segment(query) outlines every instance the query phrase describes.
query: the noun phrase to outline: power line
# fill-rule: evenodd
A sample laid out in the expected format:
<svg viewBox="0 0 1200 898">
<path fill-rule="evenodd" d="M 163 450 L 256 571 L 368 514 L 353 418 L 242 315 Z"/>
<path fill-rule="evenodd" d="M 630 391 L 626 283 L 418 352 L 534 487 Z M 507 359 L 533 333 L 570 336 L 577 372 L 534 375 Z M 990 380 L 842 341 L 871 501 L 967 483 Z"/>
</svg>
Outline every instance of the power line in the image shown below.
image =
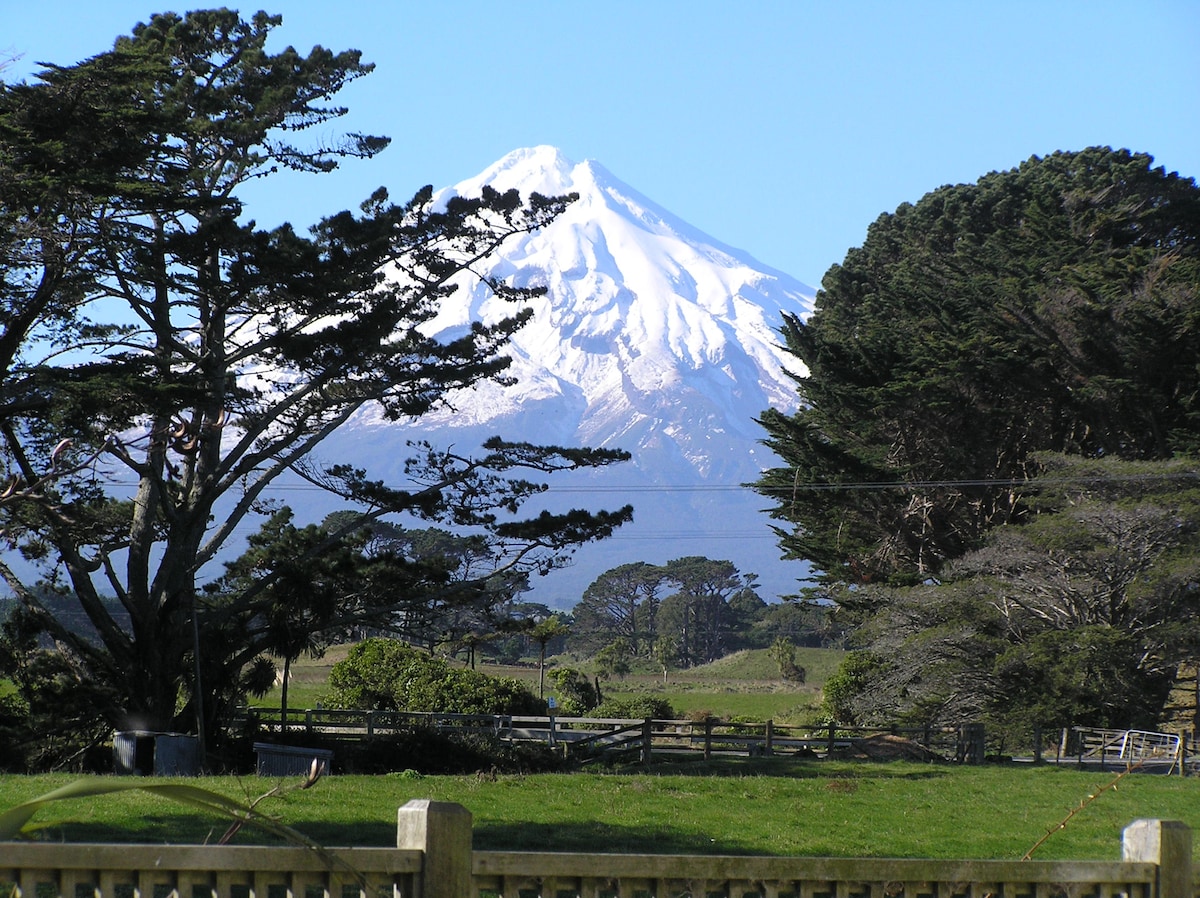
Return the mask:
<svg viewBox="0 0 1200 898">
<path fill-rule="evenodd" d="M 761 494 L 784 494 L 796 491 L 870 491 L 962 488 L 1023 488 L 1048 486 L 1188 480 L 1200 482 L 1200 471 L 1184 471 L 1164 474 L 1088 475 L 1065 477 L 948 479 L 932 480 L 855 481 L 835 482 L 797 481 L 791 484 L 775 486 L 751 486 L 744 484 L 669 484 L 549 485 L 545 491 L 534 495 L 545 495 L 553 493 L 664 493 L 755 492 Z M 271 483 L 266 489 L 270 492 L 304 492 L 332 494 L 329 490 L 310 484 Z M 115 486 L 134 487 L 137 481 L 111 481 Z M 410 484 L 410 488 L 422 488 L 422 484 Z"/>
</svg>

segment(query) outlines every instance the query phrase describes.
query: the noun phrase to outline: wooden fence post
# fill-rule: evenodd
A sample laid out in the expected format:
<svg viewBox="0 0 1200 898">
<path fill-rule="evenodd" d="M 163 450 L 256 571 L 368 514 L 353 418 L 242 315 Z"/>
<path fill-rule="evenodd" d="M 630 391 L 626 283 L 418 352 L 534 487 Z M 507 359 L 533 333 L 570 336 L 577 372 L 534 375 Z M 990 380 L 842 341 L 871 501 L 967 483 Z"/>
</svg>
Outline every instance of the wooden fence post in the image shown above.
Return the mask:
<svg viewBox="0 0 1200 898">
<path fill-rule="evenodd" d="M 764 742 L 765 740 L 764 755 L 770 758 L 773 754 L 774 732 L 772 719 L 767 719 L 765 726 Z"/>
<path fill-rule="evenodd" d="M 1192 834 L 1190 828 L 1182 822 L 1151 819 L 1136 820 L 1123 830 L 1122 855 L 1124 861 L 1155 863 L 1158 867 L 1156 898 L 1191 898 L 1192 876 L 1191 868 L 1192 852 Z"/>
<path fill-rule="evenodd" d="M 651 718 L 646 718 L 643 723 L 642 734 L 641 760 L 644 765 L 650 765 L 652 760 L 652 744 L 653 726 Z"/>
<path fill-rule="evenodd" d="M 417 898 L 465 898 L 471 894 L 472 866 L 472 816 L 467 809 L 455 803 L 419 799 L 408 802 L 398 810 L 397 848 L 422 851 L 424 855 Z"/>
</svg>

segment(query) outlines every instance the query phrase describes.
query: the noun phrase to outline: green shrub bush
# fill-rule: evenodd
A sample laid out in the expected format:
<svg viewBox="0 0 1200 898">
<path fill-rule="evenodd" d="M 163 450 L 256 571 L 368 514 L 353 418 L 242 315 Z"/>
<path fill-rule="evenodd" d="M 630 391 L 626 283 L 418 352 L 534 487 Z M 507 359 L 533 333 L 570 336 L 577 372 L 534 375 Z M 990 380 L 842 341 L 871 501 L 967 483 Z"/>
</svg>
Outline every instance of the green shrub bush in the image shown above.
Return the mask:
<svg viewBox="0 0 1200 898">
<path fill-rule="evenodd" d="M 650 696 L 633 696 L 621 698 L 613 698 L 607 699 L 590 712 L 590 716 L 605 718 L 616 718 L 639 719 L 651 718 L 661 720 L 677 719 L 678 715 L 667 700 Z"/>
<path fill-rule="evenodd" d="M 562 716 L 585 716 L 592 715 L 600 700 L 596 686 L 577 669 L 568 667 L 550 669 L 547 674 L 555 691 L 558 704 L 558 714 Z"/>
<path fill-rule="evenodd" d="M 341 707 L 371 710 L 476 714 L 544 714 L 547 707 L 524 684 L 514 678 L 489 676 L 472 670 L 453 667 L 442 659 L 431 656 L 394 639 L 371 638 L 354 647 L 346 658 L 331 668 L 328 703 Z"/>
<path fill-rule="evenodd" d="M 515 774 L 558 772 L 568 768 L 561 753 L 542 743 L 516 743 L 481 735 L 449 733 L 418 727 L 408 732 L 380 737 L 352 746 L 340 744 L 335 747 L 334 769 L 347 774 L 378 774 L 412 771 L 428 775 L 458 775 L 489 772 Z"/>
</svg>

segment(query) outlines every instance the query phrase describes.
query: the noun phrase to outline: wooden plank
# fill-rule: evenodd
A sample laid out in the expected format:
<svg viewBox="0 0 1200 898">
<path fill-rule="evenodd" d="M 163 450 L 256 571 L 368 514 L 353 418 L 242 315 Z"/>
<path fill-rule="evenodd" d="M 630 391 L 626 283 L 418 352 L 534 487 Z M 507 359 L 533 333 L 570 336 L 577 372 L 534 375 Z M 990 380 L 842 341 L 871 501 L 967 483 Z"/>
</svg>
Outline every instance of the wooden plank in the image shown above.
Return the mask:
<svg viewBox="0 0 1200 898">
<path fill-rule="evenodd" d="M 103 869 L 99 872 L 98 883 L 100 892 L 103 898 L 115 898 L 117 881 L 116 874 L 113 870 Z"/>
<path fill-rule="evenodd" d="M 58 880 L 59 884 L 59 894 L 65 898 L 76 898 L 77 886 L 82 884 L 86 885 L 90 877 L 85 874 L 81 871 L 62 871 L 59 876 Z"/>
<path fill-rule="evenodd" d="M 473 888 L 493 888 L 508 898 L 539 889 L 543 898 L 559 898 L 560 891 L 597 897 L 614 892 L 629 898 L 638 890 L 663 898 L 673 889 L 689 890 L 701 898 L 709 891 L 740 898 L 739 890 L 752 890 L 773 898 L 795 892 L 798 898 L 817 898 L 826 892 L 838 898 L 954 898 L 963 894 L 978 898 L 1056 898 L 1063 891 L 1078 898 L 1153 898 L 1157 867 L 1149 862 L 1061 862 L 965 860 L 876 859 L 472 852 Z M 1 875 L 17 883 L 22 898 L 34 898 L 40 883 L 48 883 L 64 898 L 114 898 L 117 885 L 135 884 L 139 898 L 155 898 L 155 892 L 173 889 L 179 898 L 231 898 L 235 885 L 251 887 L 254 898 L 271 898 L 272 885 L 284 886 L 290 898 L 344 898 L 334 881 L 352 882 L 347 870 L 359 871 L 373 881 L 365 898 L 377 898 L 378 890 L 412 898 L 412 877 L 423 865 L 420 851 L 388 849 L 337 849 L 325 854 L 306 849 L 252 846 L 173 846 L 7 843 Z M 336 877 L 327 878 L 330 857 L 342 868 Z"/>
<path fill-rule="evenodd" d="M 27 843 L 5 843 L 5 863 L 18 871 L 23 869 L 108 871 L 161 870 L 212 872 L 223 871 L 275 871 L 322 872 L 328 869 L 330 858 L 365 872 L 409 873 L 421 870 L 422 856 L 418 851 L 390 848 L 331 848 L 321 852 L 300 846 L 127 845 L 80 843 L 67 844 Z M 102 893 L 108 897 L 112 893 L 105 887 Z"/>
<path fill-rule="evenodd" d="M 684 879 L 701 877 L 715 879 L 744 878 L 757 880 L 784 879 L 855 883 L 905 881 L 995 884 L 1004 881 L 1083 883 L 1106 881 L 1129 883 L 1155 883 L 1157 870 L 1152 864 L 1136 862 L 1092 862 L 906 859 L 655 855 L 582 854 L 478 851 L 473 853 L 473 869 L 477 874 L 538 871 L 545 875 L 604 875 Z"/>
<path fill-rule="evenodd" d="M 18 871 L 16 878 L 18 884 L 19 894 L 19 898 L 34 898 L 37 894 L 37 887 L 40 882 L 45 881 L 46 871 L 37 869 L 23 869 Z"/>
<path fill-rule="evenodd" d="M 215 879 L 206 872 L 202 871 L 184 871 L 177 874 L 176 888 L 180 898 L 216 898 Z"/>
</svg>

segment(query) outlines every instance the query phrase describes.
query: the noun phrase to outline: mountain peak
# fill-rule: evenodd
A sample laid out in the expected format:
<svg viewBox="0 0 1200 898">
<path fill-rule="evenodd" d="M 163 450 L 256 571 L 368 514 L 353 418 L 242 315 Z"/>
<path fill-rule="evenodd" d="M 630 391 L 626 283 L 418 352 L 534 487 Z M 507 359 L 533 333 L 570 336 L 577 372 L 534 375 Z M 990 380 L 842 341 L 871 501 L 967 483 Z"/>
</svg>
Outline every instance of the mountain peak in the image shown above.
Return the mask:
<svg viewBox="0 0 1200 898">
<path fill-rule="evenodd" d="M 558 148 L 546 145 L 513 150 L 477 175 L 456 185 L 454 192 L 464 195 L 476 195 L 485 184 L 501 192 L 516 188 L 523 196 L 535 192 L 551 197 L 572 191 L 576 163 L 566 158 Z"/>
<path fill-rule="evenodd" d="M 588 550 L 592 562 L 575 572 L 592 574 L 631 560 L 665 561 L 673 555 L 696 554 L 696 544 L 658 545 L 686 521 L 713 544 L 699 551 L 712 557 L 731 557 L 730 536 L 756 533 L 758 559 L 734 558 L 744 572 L 763 574 L 761 556 L 775 554 L 774 540 L 756 495 L 740 487 L 772 463 L 756 419 L 768 406 L 790 411 L 797 402 L 796 386 L 784 367 L 797 364 L 780 345 L 779 331 L 787 315 L 807 315 L 812 307 L 812 289 L 701 232 L 618 179 L 597 162 L 574 163 L 552 146 L 537 146 L 511 152 L 476 176 L 440 191 L 438 197 L 479 195 L 483 187 L 549 195 L 577 192 L 580 198 L 541 231 L 512 238 L 478 273 L 520 287 L 544 287 L 545 293 L 530 300 L 533 316 L 506 347 L 515 384 L 506 388 L 489 382 L 451 396 L 449 404 L 397 429 L 395 439 L 412 437 L 414 426 L 435 443 L 470 444 L 499 433 L 538 443 L 624 448 L 634 455 L 630 464 L 589 477 L 579 488 L 634 492 L 636 524 L 622 529 L 621 539 Z M 452 340 L 474 321 L 493 321 L 512 313 L 511 306 L 477 282 L 464 280 L 426 325 L 426 333 Z M 365 466 L 383 472 L 394 453 L 391 436 L 355 442 L 377 447 L 384 457 Z M 361 416 L 360 427 L 397 427 L 379 417 Z"/>
</svg>

